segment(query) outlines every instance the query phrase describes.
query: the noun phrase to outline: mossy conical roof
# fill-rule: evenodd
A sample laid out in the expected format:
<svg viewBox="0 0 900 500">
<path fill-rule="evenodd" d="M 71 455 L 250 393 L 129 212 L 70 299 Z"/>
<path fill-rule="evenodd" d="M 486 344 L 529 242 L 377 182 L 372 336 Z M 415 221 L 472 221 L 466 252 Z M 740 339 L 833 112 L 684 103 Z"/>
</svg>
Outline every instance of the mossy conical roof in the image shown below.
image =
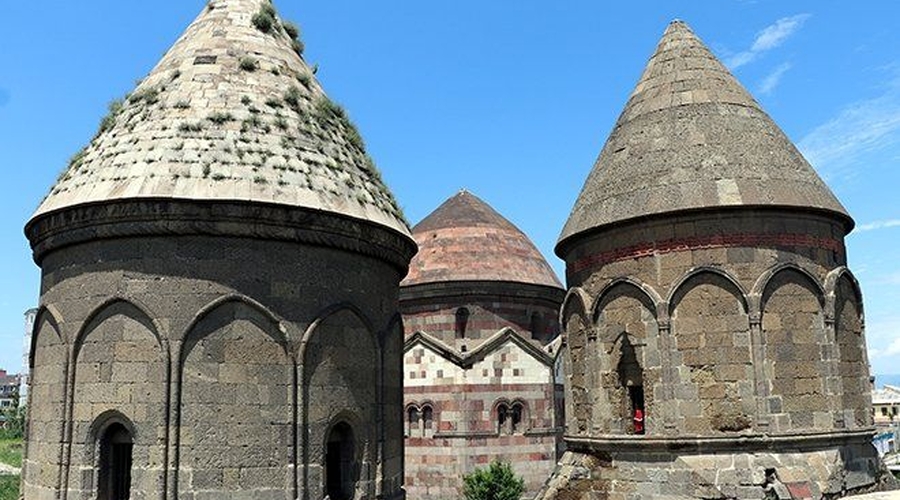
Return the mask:
<svg viewBox="0 0 900 500">
<path fill-rule="evenodd" d="M 75 156 L 38 209 L 35 217 L 76 205 L 114 200 L 149 198 L 262 202 L 306 208 L 344 215 L 382 225 L 409 235 L 406 223 L 394 199 L 367 154 L 362 139 L 341 108 L 329 100 L 301 55 L 302 43 L 294 39 L 297 30 L 277 17 L 269 0 L 212 0 L 150 73 L 127 98 L 114 104 L 91 143 Z"/>
<path fill-rule="evenodd" d="M 852 221 L 844 208 L 788 138 L 725 67 L 683 21 L 675 21 L 669 25 L 616 124 L 585 183 L 560 237 L 557 253 L 566 241 L 579 234 L 605 226 L 648 216 L 684 211 L 740 206 L 765 207 L 793 207 L 831 213 L 851 228 Z"/>
</svg>

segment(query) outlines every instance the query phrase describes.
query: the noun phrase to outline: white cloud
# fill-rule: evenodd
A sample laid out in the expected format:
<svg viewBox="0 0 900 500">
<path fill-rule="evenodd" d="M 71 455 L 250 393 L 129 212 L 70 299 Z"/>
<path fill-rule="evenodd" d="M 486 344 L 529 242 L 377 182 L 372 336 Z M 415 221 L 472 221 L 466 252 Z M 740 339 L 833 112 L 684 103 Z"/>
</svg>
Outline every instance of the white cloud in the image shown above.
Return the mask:
<svg viewBox="0 0 900 500">
<path fill-rule="evenodd" d="M 867 318 L 865 332 L 867 339 L 869 357 L 873 374 L 889 374 L 900 373 L 897 368 L 900 364 L 900 316 L 892 314 L 884 317 Z"/>
<path fill-rule="evenodd" d="M 786 61 L 774 69 L 762 82 L 759 89 L 760 93 L 765 95 L 771 93 L 778 85 L 786 72 L 792 68 L 792 64 Z"/>
<path fill-rule="evenodd" d="M 842 169 L 848 161 L 857 158 L 864 153 L 884 149 L 900 142 L 900 76 L 895 76 L 880 96 L 851 103 L 831 119 L 815 128 L 800 141 L 798 146 L 808 160 L 825 174 L 826 179 L 837 174 L 851 174 Z M 884 226 L 876 225 L 862 230 L 868 230 L 893 226 L 889 224 Z"/>
<path fill-rule="evenodd" d="M 855 231 L 860 232 L 870 231 L 888 228 L 900 227 L 900 219 L 892 219 L 886 220 L 876 221 L 864 224 L 857 227 Z"/>
<path fill-rule="evenodd" d="M 784 43 L 784 41 L 801 28 L 806 21 L 812 15 L 805 13 L 779 19 L 776 22 L 759 32 L 754 42 L 748 50 L 737 53 L 727 60 L 727 64 L 732 70 L 751 62 L 764 52 L 774 49 Z"/>
<path fill-rule="evenodd" d="M 900 354 L 900 338 L 895 338 L 887 347 L 883 349 L 869 348 L 869 355 L 871 359 L 877 359 L 894 356 Z"/>
</svg>

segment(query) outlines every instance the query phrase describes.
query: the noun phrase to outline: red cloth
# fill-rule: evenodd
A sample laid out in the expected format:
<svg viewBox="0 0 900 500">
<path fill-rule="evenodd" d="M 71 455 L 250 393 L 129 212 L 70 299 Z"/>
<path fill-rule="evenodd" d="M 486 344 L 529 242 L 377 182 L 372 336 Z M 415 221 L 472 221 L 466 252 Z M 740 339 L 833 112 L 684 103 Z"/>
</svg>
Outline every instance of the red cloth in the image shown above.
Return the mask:
<svg viewBox="0 0 900 500">
<path fill-rule="evenodd" d="M 634 412 L 633 420 L 634 424 L 634 432 L 637 434 L 643 434 L 644 430 L 644 417 L 643 412 L 640 408 L 636 408 Z"/>
</svg>

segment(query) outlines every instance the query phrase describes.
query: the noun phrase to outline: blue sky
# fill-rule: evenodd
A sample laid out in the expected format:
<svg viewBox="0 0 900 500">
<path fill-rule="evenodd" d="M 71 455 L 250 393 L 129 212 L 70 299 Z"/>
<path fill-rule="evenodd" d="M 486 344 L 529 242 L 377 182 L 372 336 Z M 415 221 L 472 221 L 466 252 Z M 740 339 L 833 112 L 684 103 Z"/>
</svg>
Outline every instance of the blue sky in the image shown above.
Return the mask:
<svg viewBox="0 0 900 500">
<path fill-rule="evenodd" d="M 287 2 L 276 2 L 282 15 L 300 24 L 308 62 L 319 64 L 318 76 L 331 97 L 347 108 L 411 222 L 415 223 L 462 187 L 486 200 L 530 235 L 561 276 L 563 267 L 551 250 L 584 180 L 668 21 L 683 18 L 737 76 L 781 127 L 798 144 L 858 222 L 848 241 L 849 263 L 863 285 L 870 356 L 875 374 L 900 373 L 900 206 L 895 192 L 900 176 L 900 3 L 890 2 L 725 0 L 684 2 L 510 1 L 401 2 L 323 1 Z M 43 2 L 4 2 L 0 9 L 0 171 L 5 172 L 1 198 L 0 367 L 19 370 L 23 312 L 39 300 L 39 276 L 21 229 L 70 156 L 91 137 L 109 101 L 130 91 L 203 7 L 202 0 L 146 2 L 52 0 Z"/>
</svg>

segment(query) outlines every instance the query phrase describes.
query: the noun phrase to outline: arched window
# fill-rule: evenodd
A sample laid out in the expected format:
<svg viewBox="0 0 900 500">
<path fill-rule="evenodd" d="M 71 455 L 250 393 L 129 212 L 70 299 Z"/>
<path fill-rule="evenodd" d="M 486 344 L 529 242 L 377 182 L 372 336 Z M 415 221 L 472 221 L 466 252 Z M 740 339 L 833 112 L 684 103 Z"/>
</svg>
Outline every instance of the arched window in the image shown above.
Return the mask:
<svg viewBox="0 0 900 500">
<path fill-rule="evenodd" d="M 510 430 L 512 434 L 520 433 L 524 430 L 522 425 L 524 410 L 522 403 L 517 402 L 512 405 L 511 410 L 511 414 L 510 419 L 511 421 Z"/>
<path fill-rule="evenodd" d="M 460 339 L 465 338 L 466 329 L 470 313 L 468 309 L 464 307 L 461 307 L 456 310 L 455 317 L 455 324 L 456 338 Z"/>
<path fill-rule="evenodd" d="M 99 462 L 98 493 L 98 500 L 127 500 L 130 496 L 131 473 L 132 463 L 133 439 L 131 432 L 119 422 L 109 425 L 100 438 L 99 449 L 100 453 Z"/>
<path fill-rule="evenodd" d="M 433 410 L 431 406 L 425 405 L 422 410 L 423 428 L 423 433 L 424 437 L 432 437 L 434 430 L 433 414 Z"/>
<path fill-rule="evenodd" d="M 419 424 L 420 416 L 419 409 L 415 405 L 411 405 L 407 410 L 407 436 L 415 436 L 419 428 Z"/>
<path fill-rule="evenodd" d="M 509 419 L 509 409 L 505 403 L 501 403 L 501 404 L 497 406 L 497 423 L 498 433 L 502 435 L 507 431 L 507 427 Z"/>
<path fill-rule="evenodd" d="M 329 435 L 326 448 L 326 472 L 326 493 L 330 500 L 348 500 L 354 497 L 356 479 L 354 434 L 351 427 L 346 422 L 340 422 L 333 427 Z"/>
</svg>

